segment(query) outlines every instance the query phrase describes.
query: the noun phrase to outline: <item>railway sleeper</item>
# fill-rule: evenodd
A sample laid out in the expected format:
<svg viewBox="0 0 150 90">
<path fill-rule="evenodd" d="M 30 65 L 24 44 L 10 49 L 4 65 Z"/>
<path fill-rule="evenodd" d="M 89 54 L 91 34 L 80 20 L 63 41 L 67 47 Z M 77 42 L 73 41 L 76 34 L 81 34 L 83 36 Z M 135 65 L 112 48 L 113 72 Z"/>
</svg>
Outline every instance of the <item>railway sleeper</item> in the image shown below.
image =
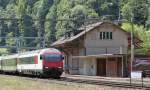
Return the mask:
<svg viewBox="0 0 150 90">
<path fill-rule="evenodd" d="M 137 84 L 123 83 L 119 82 L 105 81 L 100 81 L 90 80 L 76 79 L 67 78 L 63 78 L 63 79 L 60 80 L 63 81 L 71 82 L 80 83 L 90 84 L 99 85 L 104 85 L 109 86 L 122 87 L 129 88 L 133 88 L 137 89 L 146 88 L 150 89 L 150 87 L 144 85 L 143 87 L 141 84 Z"/>
</svg>

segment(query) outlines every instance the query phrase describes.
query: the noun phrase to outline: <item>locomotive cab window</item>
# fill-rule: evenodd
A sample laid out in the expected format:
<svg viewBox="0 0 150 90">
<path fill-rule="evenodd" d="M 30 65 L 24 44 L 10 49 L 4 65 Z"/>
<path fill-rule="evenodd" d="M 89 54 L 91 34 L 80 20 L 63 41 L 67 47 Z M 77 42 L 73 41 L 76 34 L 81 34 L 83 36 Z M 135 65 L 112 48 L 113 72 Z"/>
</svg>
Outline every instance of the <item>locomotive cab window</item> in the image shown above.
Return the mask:
<svg viewBox="0 0 150 90">
<path fill-rule="evenodd" d="M 99 37 L 100 40 L 112 40 L 113 38 L 113 33 L 111 32 L 100 32 Z"/>
<path fill-rule="evenodd" d="M 62 59 L 62 55 L 60 54 L 44 54 L 43 57 L 44 55 L 44 60 L 49 61 L 61 61 Z"/>
</svg>

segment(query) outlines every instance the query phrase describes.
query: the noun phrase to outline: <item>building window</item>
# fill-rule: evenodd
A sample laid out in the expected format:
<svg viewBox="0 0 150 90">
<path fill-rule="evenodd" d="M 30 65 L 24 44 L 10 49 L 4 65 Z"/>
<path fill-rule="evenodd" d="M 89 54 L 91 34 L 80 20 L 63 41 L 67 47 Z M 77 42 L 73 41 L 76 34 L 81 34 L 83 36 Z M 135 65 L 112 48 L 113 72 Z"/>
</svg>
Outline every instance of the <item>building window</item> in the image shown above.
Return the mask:
<svg viewBox="0 0 150 90">
<path fill-rule="evenodd" d="M 111 40 L 112 38 L 112 32 L 100 32 L 100 34 L 99 39 L 102 40 Z"/>
</svg>

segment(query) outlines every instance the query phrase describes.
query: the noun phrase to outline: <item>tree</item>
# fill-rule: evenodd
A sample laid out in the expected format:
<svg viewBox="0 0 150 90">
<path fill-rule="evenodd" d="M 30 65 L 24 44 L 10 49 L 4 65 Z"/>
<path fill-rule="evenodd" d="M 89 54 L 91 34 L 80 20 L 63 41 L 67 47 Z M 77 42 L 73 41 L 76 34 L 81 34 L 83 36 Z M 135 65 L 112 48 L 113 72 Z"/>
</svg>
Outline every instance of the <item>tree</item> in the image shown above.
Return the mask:
<svg viewBox="0 0 150 90">
<path fill-rule="evenodd" d="M 84 24 L 90 23 L 94 21 L 90 20 L 86 20 L 84 19 L 99 18 L 102 20 L 112 20 L 110 21 L 118 20 L 118 18 L 124 19 L 130 21 L 131 17 L 133 17 L 135 26 L 139 32 L 137 33 L 144 32 L 140 29 L 146 30 L 146 34 L 149 29 L 150 27 L 150 16 L 149 18 L 150 12 L 150 8 L 148 4 L 149 0 L 0 0 L 0 18 L 20 18 L 20 20 L 0 20 L 0 32 L 1 36 L 6 36 L 27 37 L 33 36 L 38 37 L 45 37 L 47 46 L 50 46 L 50 44 L 58 39 L 62 36 L 67 32 L 75 31 L 76 30 Z M 26 46 L 34 46 L 41 47 L 41 42 L 45 39 L 29 40 L 23 39 L 25 47 Z M 8 42 L 5 42 L 5 40 L 1 40 L 0 44 L 4 45 L 9 44 Z M 144 48 L 149 47 L 148 44 L 145 44 Z M 10 40 L 9 39 L 10 45 L 14 41 Z M 8 51 L 12 52 L 14 51 L 9 49 Z"/>
<path fill-rule="evenodd" d="M 56 26 L 57 32 L 56 33 L 56 37 L 57 39 L 65 34 L 65 32 L 69 30 L 70 26 L 69 28 L 71 21 L 72 18 L 70 18 L 71 9 L 70 11 L 71 7 L 71 3 L 69 2 L 67 1 L 69 0 L 62 0 L 58 3 L 57 8 L 57 19 L 60 21 L 57 21 Z"/>
<path fill-rule="evenodd" d="M 137 39 L 137 37 L 144 42 L 141 43 L 142 48 L 136 49 L 136 54 L 150 54 L 150 34 L 149 29 L 148 31 L 145 27 L 144 29 L 144 26 L 140 25 L 141 26 L 137 25 L 134 25 L 134 37 L 135 35 L 134 39 L 136 37 Z M 132 28 L 131 24 L 127 23 L 123 23 L 122 26 L 122 28 L 128 31 L 129 33 Z"/>
<path fill-rule="evenodd" d="M 144 25 L 145 26 L 147 18 L 148 18 L 147 5 L 146 7 L 147 3 L 147 0 L 130 0 L 125 4 L 124 5 L 122 8 L 122 14 L 123 18 L 127 19 L 128 20 L 132 19 L 130 18 L 133 17 L 134 21 L 134 23 L 140 25 Z"/>
<path fill-rule="evenodd" d="M 52 0 L 41 0 L 41 5 L 40 3 L 39 9 L 37 15 L 38 15 L 37 18 L 39 19 L 38 24 L 37 24 L 39 28 L 38 31 L 38 37 L 44 37 L 45 31 L 45 24 L 44 26 L 45 22 L 46 16 L 48 13 L 49 9 L 53 4 L 54 1 Z M 40 41 L 38 45 L 37 46 L 37 47 L 41 47 L 42 43 Z M 43 39 L 39 40 L 42 41 L 43 41 Z"/>
<path fill-rule="evenodd" d="M 54 42 L 55 40 L 56 42 L 56 34 L 57 30 L 56 30 L 57 16 L 57 8 L 56 4 L 58 3 L 55 3 L 49 10 L 49 12 L 46 17 L 46 20 L 49 20 L 45 22 L 45 29 L 46 43 L 47 45 L 45 46 L 50 46 L 50 44 Z"/>
</svg>

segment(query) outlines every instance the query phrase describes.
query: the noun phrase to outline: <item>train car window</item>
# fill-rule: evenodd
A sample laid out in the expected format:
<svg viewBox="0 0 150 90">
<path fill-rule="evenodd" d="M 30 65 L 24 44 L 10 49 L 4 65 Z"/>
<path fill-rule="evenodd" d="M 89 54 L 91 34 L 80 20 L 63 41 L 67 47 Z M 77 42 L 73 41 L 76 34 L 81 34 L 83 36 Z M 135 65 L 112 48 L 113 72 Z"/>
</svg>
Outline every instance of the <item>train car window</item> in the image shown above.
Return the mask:
<svg viewBox="0 0 150 90">
<path fill-rule="evenodd" d="M 35 64 L 35 62 L 34 57 L 26 57 L 22 58 L 19 58 L 19 64 Z"/>
<path fill-rule="evenodd" d="M 60 54 L 44 54 L 44 60 L 51 61 L 61 61 L 62 59 L 62 55 Z"/>
<path fill-rule="evenodd" d="M 15 66 L 17 61 L 16 62 L 16 58 L 11 58 L 13 59 L 8 59 L 2 60 L 2 64 L 5 66 Z"/>
</svg>

